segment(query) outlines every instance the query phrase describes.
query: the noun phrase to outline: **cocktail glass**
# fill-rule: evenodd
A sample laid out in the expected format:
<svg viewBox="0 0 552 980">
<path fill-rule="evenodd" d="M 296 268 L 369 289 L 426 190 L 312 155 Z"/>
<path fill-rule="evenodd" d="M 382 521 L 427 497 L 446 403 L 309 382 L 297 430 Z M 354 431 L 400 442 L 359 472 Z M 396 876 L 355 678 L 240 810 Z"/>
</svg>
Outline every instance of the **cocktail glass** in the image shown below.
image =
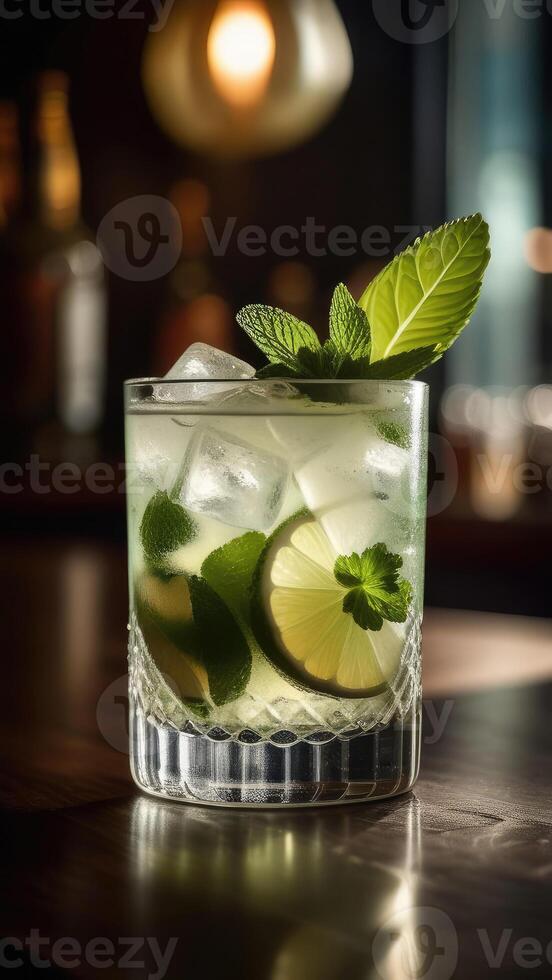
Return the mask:
<svg viewBox="0 0 552 980">
<path fill-rule="evenodd" d="M 125 384 L 130 608 L 130 743 L 132 773 L 139 787 L 154 795 L 196 803 L 245 806 L 302 806 L 382 799 L 409 790 L 419 769 L 421 685 L 420 680 L 420 634 L 423 600 L 427 451 L 427 386 L 419 382 L 230 380 L 176 381 L 141 379 Z"/>
</svg>

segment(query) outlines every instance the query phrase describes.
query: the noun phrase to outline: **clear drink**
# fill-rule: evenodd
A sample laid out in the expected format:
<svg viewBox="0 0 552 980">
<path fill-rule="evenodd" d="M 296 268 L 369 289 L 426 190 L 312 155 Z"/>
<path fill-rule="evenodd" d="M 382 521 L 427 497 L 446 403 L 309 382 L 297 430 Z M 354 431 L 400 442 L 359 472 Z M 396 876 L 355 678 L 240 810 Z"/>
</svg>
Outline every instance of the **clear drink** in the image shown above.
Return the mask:
<svg viewBox="0 0 552 980">
<path fill-rule="evenodd" d="M 422 618 L 426 491 L 427 387 L 419 382 L 302 382 L 246 381 L 164 382 L 147 380 L 126 383 L 126 421 L 130 610 L 131 765 L 136 783 L 148 792 L 175 799 L 223 805 L 302 805 L 367 800 L 407 791 L 416 779 L 419 761 L 420 711 L 420 627 Z"/>
</svg>

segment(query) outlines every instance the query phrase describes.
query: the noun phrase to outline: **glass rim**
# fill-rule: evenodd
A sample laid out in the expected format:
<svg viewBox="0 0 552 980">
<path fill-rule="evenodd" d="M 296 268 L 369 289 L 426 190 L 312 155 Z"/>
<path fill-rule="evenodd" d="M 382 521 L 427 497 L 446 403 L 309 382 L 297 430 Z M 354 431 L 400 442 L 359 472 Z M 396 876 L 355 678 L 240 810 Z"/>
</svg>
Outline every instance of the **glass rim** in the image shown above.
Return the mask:
<svg viewBox="0 0 552 980">
<path fill-rule="evenodd" d="M 382 385 L 399 389 L 416 389 L 429 390 L 429 383 L 414 379 L 394 380 L 377 379 L 341 378 L 328 379 L 318 378 L 291 378 L 283 376 L 268 378 L 251 378 L 247 379 L 225 378 L 196 378 L 177 379 L 153 377 L 144 377 L 125 379 L 123 383 L 125 388 L 133 386 L 156 387 L 162 385 L 180 386 L 189 385 L 221 385 L 230 383 L 237 387 L 241 387 L 253 385 L 265 385 L 280 382 L 291 384 L 310 385 L 328 385 L 369 386 Z"/>
</svg>

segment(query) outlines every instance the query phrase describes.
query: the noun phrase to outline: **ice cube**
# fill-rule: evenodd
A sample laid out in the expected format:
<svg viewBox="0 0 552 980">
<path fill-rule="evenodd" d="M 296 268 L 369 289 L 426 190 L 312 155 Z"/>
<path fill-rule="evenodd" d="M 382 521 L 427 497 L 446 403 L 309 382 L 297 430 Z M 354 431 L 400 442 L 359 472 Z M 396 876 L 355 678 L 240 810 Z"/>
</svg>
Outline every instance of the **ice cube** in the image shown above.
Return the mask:
<svg viewBox="0 0 552 980">
<path fill-rule="evenodd" d="M 255 368 L 234 356 L 203 343 L 194 343 L 186 350 L 165 376 L 167 379 L 190 380 L 206 379 L 237 380 L 253 378 L 255 372 Z"/>
<path fill-rule="evenodd" d="M 160 489 L 167 489 L 168 478 L 167 474 L 170 469 L 170 460 L 156 450 L 156 445 L 146 440 L 138 446 L 133 460 L 127 464 L 127 480 L 129 488 L 134 492 L 141 492 L 148 484 Z"/>
<path fill-rule="evenodd" d="M 318 415 L 309 416 L 299 415 L 272 417 L 268 420 L 268 426 L 273 436 L 291 462 L 292 467 L 296 468 L 300 466 L 313 456 L 330 447 L 334 440 L 340 441 L 343 428 L 343 419 L 336 420 L 328 416 Z"/>
<path fill-rule="evenodd" d="M 300 397 L 296 387 L 285 381 L 257 380 L 238 386 L 233 386 L 231 390 L 223 394 L 220 401 L 225 411 L 229 410 L 233 412 L 246 411 L 250 414 L 257 414 L 268 415 L 289 412 L 291 398 L 295 401 Z"/>
<path fill-rule="evenodd" d="M 382 440 L 366 419 L 349 419 L 341 429 L 339 439 L 336 431 L 331 445 L 307 459 L 295 468 L 295 477 L 307 505 L 322 525 L 339 554 L 359 553 L 377 542 L 396 539 L 395 526 L 400 521 L 414 519 L 415 506 L 411 483 L 410 455 L 407 451 Z"/>
<path fill-rule="evenodd" d="M 238 358 L 203 343 L 193 343 L 182 355 L 165 376 L 166 381 L 189 381 L 186 385 L 178 384 L 157 386 L 156 395 L 159 400 L 186 402 L 210 398 L 232 390 L 232 384 L 224 385 L 219 383 L 211 385 L 203 383 L 211 379 L 218 381 L 240 381 L 250 379 L 255 375 L 255 368 Z M 192 384 L 200 380 L 203 384 Z"/>
<path fill-rule="evenodd" d="M 196 431 L 187 450 L 181 474 L 180 500 L 191 512 L 202 513 L 231 526 L 259 531 L 268 529 L 276 523 L 284 502 L 290 479 L 288 464 L 283 458 L 208 426 L 203 426 Z"/>
<path fill-rule="evenodd" d="M 162 414 L 147 414 L 137 413 L 128 415 L 126 421 L 126 438 L 127 474 L 126 489 L 128 494 L 138 494 L 152 484 L 156 489 L 170 491 L 175 484 L 181 467 L 181 462 L 190 433 L 197 421 L 197 417 L 180 415 L 178 419 Z"/>
</svg>

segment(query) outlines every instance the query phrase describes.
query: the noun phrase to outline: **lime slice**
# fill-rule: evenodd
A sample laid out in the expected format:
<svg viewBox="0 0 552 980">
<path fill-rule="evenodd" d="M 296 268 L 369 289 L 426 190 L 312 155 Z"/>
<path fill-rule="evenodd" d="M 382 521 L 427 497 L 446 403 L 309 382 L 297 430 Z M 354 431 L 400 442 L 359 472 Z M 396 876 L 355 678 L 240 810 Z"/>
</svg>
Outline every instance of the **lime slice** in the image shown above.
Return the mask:
<svg viewBox="0 0 552 980">
<path fill-rule="evenodd" d="M 138 596 L 140 600 L 148 609 L 154 619 L 158 619 L 172 629 L 178 629 L 185 626 L 192 621 L 192 604 L 190 598 L 190 589 L 184 575 L 174 575 L 170 578 L 161 578 L 157 575 L 143 574 L 138 583 Z"/>
<path fill-rule="evenodd" d="M 185 691 L 190 682 L 185 679 L 192 675 L 195 683 L 199 682 L 202 693 L 218 706 L 239 697 L 246 688 L 251 671 L 251 653 L 240 628 L 223 600 L 205 580 L 197 576 L 176 575 L 169 579 L 145 573 L 136 581 L 135 592 L 136 614 L 152 656 L 159 669 L 175 682 L 175 690 L 185 699 L 197 696 Z"/>
<path fill-rule="evenodd" d="M 193 618 L 192 607 L 189 586 L 185 576 L 179 575 L 166 579 L 153 574 L 144 573 L 136 583 L 136 597 L 139 608 L 143 612 L 147 612 L 149 618 L 176 644 L 186 646 L 186 640 L 192 626 Z"/>
<path fill-rule="evenodd" d="M 140 627 L 152 659 L 174 692 L 183 702 L 202 701 L 209 689 L 207 672 L 192 654 L 187 652 L 187 640 L 191 640 L 193 628 L 192 609 L 188 584 L 184 576 L 176 576 L 168 581 L 146 573 L 136 584 L 136 611 Z"/>
<path fill-rule="evenodd" d="M 283 526 L 270 540 L 257 568 L 255 597 L 253 603 L 253 621 L 257 638 L 265 653 L 278 669 L 301 686 L 336 696 L 355 698 L 376 696 L 386 690 L 398 671 L 405 637 L 405 626 L 384 621 L 381 631 L 364 630 L 356 624 L 351 614 L 343 611 L 343 602 L 348 590 L 339 584 L 333 573 L 337 555 L 322 527 L 310 517 L 303 516 Z"/>
<path fill-rule="evenodd" d="M 206 670 L 178 647 L 165 635 L 153 621 L 142 615 L 138 617 L 140 627 L 152 659 L 172 690 L 183 703 L 191 705 L 195 702 L 203 704 L 209 689 L 208 677 Z"/>
</svg>

